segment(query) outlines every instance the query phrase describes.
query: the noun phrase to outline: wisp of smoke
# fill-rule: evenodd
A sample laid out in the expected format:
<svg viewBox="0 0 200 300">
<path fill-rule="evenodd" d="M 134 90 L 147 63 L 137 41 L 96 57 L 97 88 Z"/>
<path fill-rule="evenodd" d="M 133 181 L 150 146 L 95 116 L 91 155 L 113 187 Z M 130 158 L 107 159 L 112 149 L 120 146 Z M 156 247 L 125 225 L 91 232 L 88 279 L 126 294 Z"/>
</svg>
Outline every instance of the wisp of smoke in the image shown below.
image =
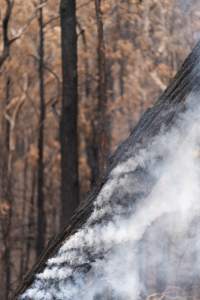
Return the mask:
<svg viewBox="0 0 200 300">
<path fill-rule="evenodd" d="M 200 234 L 198 228 L 200 221 L 200 126 L 199 118 L 200 114 L 200 106 L 196 95 L 190 95 L 187 102 L 191 103 L 181 115 L 170 130 L 161 132 L 157 137 L 153 138 L 146 149 L 141 149 L 136 156 L 131 157 L 114 168 L 94 203 L 94 210 L 84 227 L 68 239 L 62 246 L 55 257 L 49 259 L 43 272 L 37 275 L 33 284 L 21 297 L 21 299 L 50 300 L 56 299 L 63 300 L 97 300 L 104 299 L 129 300 L 144 299 L 152 293 L 158 292 L 162 293 L 168 287 L 176 287 L 185 292 L 198 293 L 198 287 L 200 263 Z"/>
</svg>

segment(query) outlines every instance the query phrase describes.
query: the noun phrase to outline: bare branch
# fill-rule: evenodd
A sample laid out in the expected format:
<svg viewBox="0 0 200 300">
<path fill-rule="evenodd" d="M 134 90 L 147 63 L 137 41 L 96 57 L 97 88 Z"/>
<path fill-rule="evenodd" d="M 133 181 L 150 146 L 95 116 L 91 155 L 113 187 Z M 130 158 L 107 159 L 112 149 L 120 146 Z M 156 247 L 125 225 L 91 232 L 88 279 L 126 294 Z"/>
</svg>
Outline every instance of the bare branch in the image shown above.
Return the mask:
<svg viewBox="0 0 200 300">
<path fill-rule="evenodd" d="M 9 123 L 10 124 L 10 128 L 9 147 L 10 149 L 8 161 L 8 171 L 10 175 L 11 169 L 11 164 L 13 152 L 15 151 L 16 141 L 15 131 L 16 123 L 19 113 L 26 99 L 25 93 L 23 93 L 21 97 L 14 100 L 14 105 L 12 102 L 9 104 L 7 106 L 4 113 L 4 116 Z M 28 82 L 27 78 L 26 76 L 24 83 L 24 91 L 26 91 L 27 90 Z M 13 109 L 13 111 L 11 114 L 10 110 Z"/>
<path fill-rule="evenodd" d="M 21 37 L 27 30 L 31 24 L 34 19 L 36 18 L 38 10 L 45 6 L 47 4 L 45 3 L 41 4 L 36 7 L 33 13 L 24 26 L 17 32 L 15 36 L 10 39 L 9 38 L 9 33 L 8 35 L 9 27 L 9 23 L 11 18 L 13 6 L 14 4 L 14 0 L 5 0 L 7 5 L 6 12 L 2 23 L 3 31 L 3 49 L 1 54 L 0 55 L 0 69 L 4 63 L 9 56 L 10 52 L 10 46 L 16 41 L 21 38 Z"/>
<path fill-rule="evenodd" d="M 52 17 L 47 21 L 45 22 L 43 26 L 45 27 L 52 23 L 53 21 L 58 20 L 59 20 L 60 16 L 58 15 L 56 15 Z"/>
<path fill-rule="evenodd" d="M 27 30 L 31 24 L 34 19 L 36 18 L 38 10 L 42 8 L 47 4 L 45 3 L 38 5 L 35 9 L 33 13 L 30 18 L 29 18 L 27 22 L 18 32 L 13 38 L 9 41 L 10 45 L 21 37 Z"/>
</svg>

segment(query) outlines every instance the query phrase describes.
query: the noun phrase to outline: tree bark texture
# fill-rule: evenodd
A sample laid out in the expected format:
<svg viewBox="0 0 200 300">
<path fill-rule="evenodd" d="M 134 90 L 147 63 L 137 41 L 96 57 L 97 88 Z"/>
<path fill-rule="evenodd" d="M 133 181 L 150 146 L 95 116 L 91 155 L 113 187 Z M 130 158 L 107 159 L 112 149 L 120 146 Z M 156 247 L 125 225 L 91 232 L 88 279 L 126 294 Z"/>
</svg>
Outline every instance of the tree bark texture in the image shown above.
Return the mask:
<svg viewBox="0 0 200 300">
<path fill-rule="evenodd" d="M 110 137 L 109 130 L 110 132 L 109 120 L 107 114 L 107 91 L 106 60 L 105 53 L 104 30 L 103 20 L 102 5 L 102 0 L 95 0 L 96 21 L 97 25 L 97 71 L 98 69 L 97 76 L 97 105 L 96 118 L 94 122 L 95 133 L 95 137 L 96 155 L 96 177 L 102 176 L 105 170 L 106 166 L 106 160 L 109 154 Z"/>
<path fill-rule="evenodd" d="M 38 162 L 37 185 L 37 223 L 36 246 L 36 253 L 37 257 L 39 257 L 44 248 L 45 244 L 46 219 L 45 212 L 45 207 L 44 184 L 44 138 L 45 116 L 45 94 L 44 71 L 44 48 L 43 13 L 43 8 L 40 8 L 39 13 L 39 38 L 40 42 L 39 47 L 39 66 L 38 70 L 39 80 L 40 107 L 39 127 L 38 138 Z"/>
<path fill-rule="evenodd" d="M 64 226 L 68 224 L 71 217 L 78 205 L 79 201 L 79 185 L 78 162 L 78 135 L 77 131 L 78 107 L 78 99 L 77 84 L 78 80 L 77 73 L 77 48 L 76 17 L 76 1 L 72 0 L 62 0 L 60 4 L 61 30 L 62 54 L 62 68 L 63 84 L 62 107 L 60 125 L 61 162 L 61 214 L 60 227 L 62 230 Z"/>
</svg>

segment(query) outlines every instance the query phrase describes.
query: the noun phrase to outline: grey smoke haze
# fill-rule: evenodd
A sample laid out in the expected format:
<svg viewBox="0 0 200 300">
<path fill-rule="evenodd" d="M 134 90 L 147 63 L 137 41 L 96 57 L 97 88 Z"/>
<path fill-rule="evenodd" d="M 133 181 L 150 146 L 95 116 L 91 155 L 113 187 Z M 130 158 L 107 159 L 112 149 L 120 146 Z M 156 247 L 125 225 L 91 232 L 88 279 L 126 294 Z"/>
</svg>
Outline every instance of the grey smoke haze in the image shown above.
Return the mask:
<svg viewBox="0 0 200 300">
<path fill-rule="evenodd" d="M 142 299 L 155 292 L 162 292 L 168 287 L 177 286 L 186 300 L 185 291 L 197 289 L 195 284 L 199 281 L 200 267 L 200 233 L 198 229 L 200 222 L 200 124 L 199 120 L 200 112 L 199 100 L 197 96 L 191 94 L 187 103 L 191 103 L 179 117 L 176 123 L 170 131 L 161 133 L 152 140 L 147 149 L 141 149 L 135 157 L 131 157 L 113 169 L 108 180 L 102 189 L 94 204 L 94 211 L 84 227 L 63 244 L 56 256 L 48 260 L 45 270 L 37 276 L 34 283 L 20 299 L 77 300 L 98 300 L 102 299 L 131 300 Z"/>
<path fill-rule="evenodd" d="M 179 1 L 180 5 L 185 12 L 187 12 L 187 10 L 191 8 L 191 6 L 197 1 L 193 0 L 179 0 L 178 3 Z"/>
<path fill-rule="evenodd" d="M 185 13 L 187 14 L 190 10 L 192 7 L 193 6 L 198 4 L 198 0 L 177 0 L 177 2 Z"/>
</svg>

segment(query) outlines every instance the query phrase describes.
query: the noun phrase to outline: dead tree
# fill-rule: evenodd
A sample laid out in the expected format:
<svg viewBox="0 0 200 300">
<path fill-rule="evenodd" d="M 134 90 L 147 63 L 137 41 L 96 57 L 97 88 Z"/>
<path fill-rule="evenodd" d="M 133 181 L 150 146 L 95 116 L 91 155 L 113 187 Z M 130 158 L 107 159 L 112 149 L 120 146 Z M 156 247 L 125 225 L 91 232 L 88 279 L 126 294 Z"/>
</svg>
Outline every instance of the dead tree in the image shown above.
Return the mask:
<svg viewBox="0 0 200 300">
<path fill-rule="evenodd" d="M 106 163 L 106 159 L 109 153 L 109 124 L 107 114 L 107 89 L 106 66 L 105 48 L 104 35 L 104 30 L 102 8 L 102 0 L 95 0 L 96 21 L 97 25 L 97 67 L 98 71 L 97 76 L 97 100 L 96 117 L 94 121 L 93 127 L 93 131 L 95 131 L 94 147 L 96 148 L 96 152 L 94 149 L 93 153 L 96 163 L 96 172 L 95 176 L 97 181 L 99 176 L 102 176 L 105 170 Z"/>
<path fill-rule="evenodd" d="M 11 131 L 10 124 L 6 116 L 2 121 L 2 126 L 4 134 L 4 138 L 1 147 L 1 155 L 3 158 L 1 165 L 2 178 L 1 187 L 1 199 L 5 199 L 5 202 L 8 207 L 8 212 L 5 216 L 0 223 L 2 238 L 2 245 L 4 246 L 3 259 L 4 277 L 2 277 L 4 281 L 5 289 L 6 290 L 2 289 L 2 295 L 4 295 L 5 299 L 8 299 L 9 292 L 9 288 L 11 283 L 11 236 L 12 224 L 12 194 L 12 188 L 11 180 L 12 182 L 11 174 L 9 171 L 9 159 L 11 151 L 10 146 L 10 137 Z M 4 106 L 4 110 L 7 105 L 9 105 L 10 99 L 10 95 L 11 79 L 9 75 L 6 79 L 5 97 Z"/>
<path fill-rule="evenodd" d="M 146 148 L 154 136 L 156 136 L 161 130 L 166 131 L 170 129 L 180 112 L 184 111 L 185 107 L 185 101 L 188 95 L 193 92 L 198 93 L 200 92 L 200 77 L 199 73 L 200 61 L 200 42 L 199 42 L 183 64 L 181 68 L 169 86 L 155 104 L 154 106 L 146 111 L 129 137 L 117 149 L 109 163 L 107 174 L 101 182 L 91 193 L 87 200 L 78 209 L 72 218 L 70 224 L 54 239 L 50 241 L 45 251 L 33 268 L 25 277 L 21 284 L 16 291 L 12 299 L 18 299 L 19 295 L 23 293 L 30 286 L 34 280 L 36 273 L 40 273 L 45 267 L 48 258 L 54 256 L 64 242 L 85 224 L 92 212 L 94 207 L 93 203 L 109 178 L 110 173 L 114 167 L 130 158 L 134 158 L 140 148 Z M 135 170 L 127 175 L 141 184 L 137 188 L 137 193 L 130 199 L 122 196 L 123 199 L 117 199 L 119 201 L 123 201 L 122 205 L 125 205 L 131 201 L 133 205 L 139 198 L 141 193 L 149 193 L 149 191 L 155 182 L 148 180 L 148 174 L 147 170 L 143 167 L 138 166 Z M 110 205 L 116 201 L 116 193 L 107 199 Z M 97 221 L 100 222 L 106 222 L 105 217 Z M 90 268 L 87 264 L 85 272 Z M 149 186 L 144 185 L 147 181 L 149 182 Z M 107 215 L 106 218 L 109 218 L 113 216 Z M 96 259 L 93 256 L 93 261 Z M 116 192 L 118 187 L 116 185 Z"/>
<path fill-rule="evenodd" d="M 44 71 L 44 31 L 43 10 L 42 6 L 39 10 L 39 20 L 38 18 L 39 26 L 39 41 L 40 39 L 39 48 L 39 64 L 38 68 L 39 84 L 40 106 L 39 128 L 38 135 L 38 161 L 37 166 L 38 164 L 37 181 L 37 226 L 36 247 L 36 251 L 37 257 L 40 255 L 44 248 L 45 244 L 45 238 L 46 224 L 45 217 L 46 219 L 45 212 L 45 207 L 44 184 L 44 139 L 45 117 L 45 94 Z"/>
<path fill-rule="evenodd" d="M 77 48 L 76 17 L 76 1 L 72 0 L 61 0 L 60 5 L 61 33 L 62 63 L 62 74 L 63 80 L 61 117 L 60 124 L 61 163 L 61 198 L 60 227 L 62 228 L 69 223 L 71 217 L 78 205 L 79 201 L 79 184 L 78 180 L 79 176 L 78 171 L 78 133 L 77 128 L 78 120 L 77 122 L 78 114 L 78 97 L 77 84 L 78 80 L 77 75 Z"/>
</svg>

